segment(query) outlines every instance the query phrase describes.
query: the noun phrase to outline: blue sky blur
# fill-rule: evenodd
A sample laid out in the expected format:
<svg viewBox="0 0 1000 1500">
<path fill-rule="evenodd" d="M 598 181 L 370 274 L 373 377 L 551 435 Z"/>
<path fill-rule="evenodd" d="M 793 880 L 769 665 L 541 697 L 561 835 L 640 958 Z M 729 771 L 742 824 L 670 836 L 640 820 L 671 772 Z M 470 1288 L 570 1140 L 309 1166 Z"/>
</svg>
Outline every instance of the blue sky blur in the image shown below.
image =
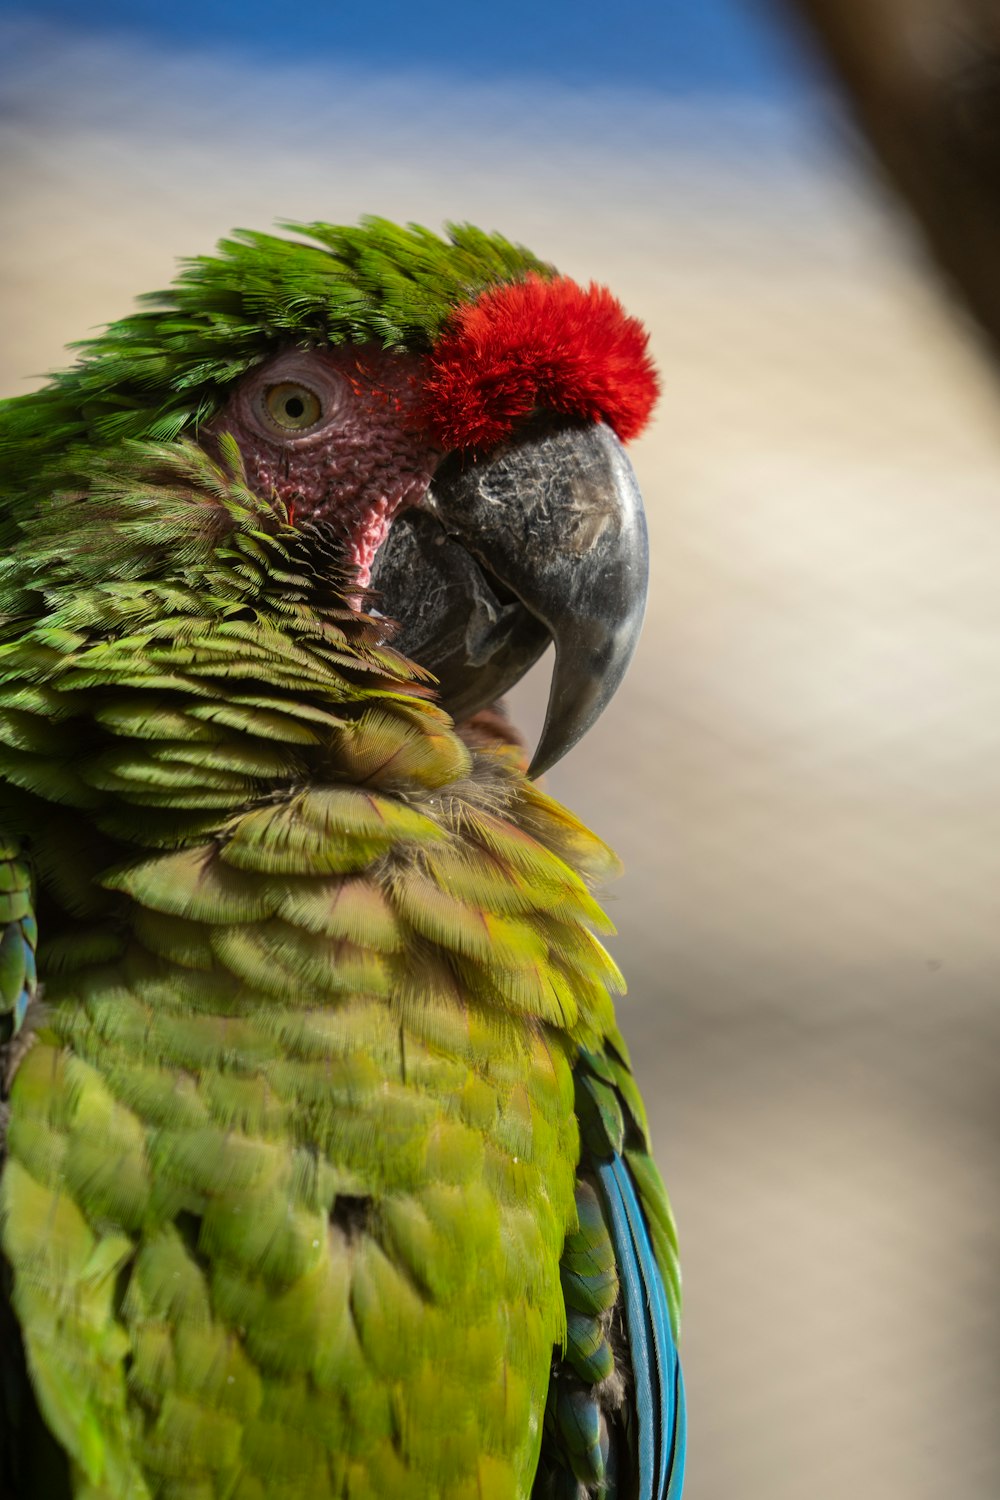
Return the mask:
<svg viewBox="0 0 1000 1500">
<path fill-rule="evenodd" d="M 394 73 L 408 68 L 456 75 L 467 83 L 513 78 L 546 78 L 568 87 L 616 86 L 677 95 L 718 92 L 773 96 L 789 92 L 808 72 L 808 62 L 775 19 L 770 0 L 629 0 L 616 7 L 584 1 L 505 0 L 503 7 L 450 0 L 327 3 L 289 7 L 253 0 L 173 0 L 168 7 L 156 0 L 32 0 L 30 6 L 6 0 L 0 11 L 85 32 L 92 38 L 106 33 L 160 45 L 222 51 L 243 61 L 286 64 L 308 61 Z"/>
</svg>

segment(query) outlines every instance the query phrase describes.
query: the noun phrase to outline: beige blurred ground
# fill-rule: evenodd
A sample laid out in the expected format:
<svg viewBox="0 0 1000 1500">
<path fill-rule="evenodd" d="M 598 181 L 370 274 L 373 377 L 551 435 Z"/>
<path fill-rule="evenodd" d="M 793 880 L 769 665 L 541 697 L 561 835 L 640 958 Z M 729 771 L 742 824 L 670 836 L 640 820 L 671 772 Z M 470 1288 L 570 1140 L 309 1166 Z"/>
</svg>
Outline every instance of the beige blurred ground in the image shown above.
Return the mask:
<svg viewBox="0 0 1000 1500">
<path fill-rule="evenodd" d="M 4 126 L 3 391 L 59 361 L 61 346 L 168 278 L 175 254 L 201 251 L 233 223 L 265 226 L 276 216 L 352 219 L 364 209 L 435 224 L 451 216 L 500 227 L 578 276 L 606 280 L 650 326 L 667 387 L 658 422 L 633 453 L 650 512 L 655 581 L 639 661 L 611 712 L 551 784 L 621 850 L 629 871 L 611 898 L 632 993 L 623 1010 L 683 1233 L 688 1295 L 685 1350 L 692 1415 L 689 1500 L 995 1499 L 1000 1490 L 997 1140 L 1000 1133 L 1000 909 L 1000 407 L 994 383 L 850 150 L 819 112 L 765 113 L 722 103 L 670 109 L 648 99 L 499 90 L 461 94 L 440 80 L 253 75 L 190 55 L 158 58 L 23 29 L 3 37 L 18 59 Z M 537 715 L 538 687 L 527 686 L 523 712 Z"/>
</svg>

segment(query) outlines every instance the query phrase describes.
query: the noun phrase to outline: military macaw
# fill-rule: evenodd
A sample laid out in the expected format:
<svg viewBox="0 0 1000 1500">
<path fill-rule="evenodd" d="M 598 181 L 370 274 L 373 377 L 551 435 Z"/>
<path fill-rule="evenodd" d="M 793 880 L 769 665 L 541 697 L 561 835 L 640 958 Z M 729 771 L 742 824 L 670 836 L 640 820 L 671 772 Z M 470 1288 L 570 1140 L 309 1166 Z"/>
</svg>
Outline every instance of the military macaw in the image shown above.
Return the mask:
<svg viewBox="0 0 1000 1500">
<path fill-rule="evenodd" d="M 7 1500 L 543 1500 L 678 1500 L 686 1427 L 676 1344 L 679 1284 L 674 1227 L 612 1002 L 622 976 L 594 934 L 611 930 L 590 888 L 615 870 L 615 856 L 535 781 L 595 720 L 621 679 L 638 634 L 647 578 L 642 503 L 622 444 L 643 427 L 658 392 L 644 330 L 603 287 L 582 287 L 501 237 L 461 225 L 444 236 L 371 218 L 357 227 L 285 226 L 279 235 L 242 232 L 184 266 L 173 287 L 84 345 L 76 366 L 2 407 L 0 534 L 0 1214 L 0 1489 Z M 547 720 L 531 767 L 495 704 L 552 640 L 557 653 Z"/>
</svg>

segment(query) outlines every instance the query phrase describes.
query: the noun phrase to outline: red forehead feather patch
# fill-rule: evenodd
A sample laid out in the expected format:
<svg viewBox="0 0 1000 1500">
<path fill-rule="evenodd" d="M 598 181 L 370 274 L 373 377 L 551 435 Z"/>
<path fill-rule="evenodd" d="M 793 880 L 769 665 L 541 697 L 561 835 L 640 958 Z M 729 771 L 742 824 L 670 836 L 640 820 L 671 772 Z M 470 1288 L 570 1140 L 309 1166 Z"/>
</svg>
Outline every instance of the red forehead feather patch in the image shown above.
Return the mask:
<svg viewBox="0 0 1000 1500">
<path fill-rule="evenodd" d="M 648 335 L 639 320 L 629 316 L 608 289 L 594 284 L 585 289 L 565 276 L 547 280 L 531 274 L 522 282 L 491 289 L 456 313 L 432 351 L 421 401 L 422 417 L 436 439 L 445 449 L 488 449 L 509 436 L 517 423 L 539 408 L 608 424 L 624 442 L 638 435 L 647 422 L 659 392 L 658 378 L 648 350 Z"/>
</svg>

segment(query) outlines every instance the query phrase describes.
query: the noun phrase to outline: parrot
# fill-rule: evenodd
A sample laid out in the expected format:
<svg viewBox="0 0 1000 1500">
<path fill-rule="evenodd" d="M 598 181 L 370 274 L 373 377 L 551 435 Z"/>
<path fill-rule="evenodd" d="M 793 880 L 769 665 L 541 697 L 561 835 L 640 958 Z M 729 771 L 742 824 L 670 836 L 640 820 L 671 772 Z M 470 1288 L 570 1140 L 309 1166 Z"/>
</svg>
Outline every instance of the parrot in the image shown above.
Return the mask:
<svg viewBox="0 0 1000 1500">
<path fill-rule="evenodd" d="M 76 347 L 76 364 L 0 408 L 0 1496 L 25 1500 L 680 1500 L 686 1439 L 676 1231 L 614 1004 L 625 982 L 601 940 L 613 931 L 595 893 L 619 868 L 612 850 L 540 785 L 540 777 L 589 730 L 618 687 L 636 645 L 647 591 L 648 547 L 641 497 L 624 445 L 646 426 L 660 388 L 645 329 L 603 285 L 579 283 L 502 235 L 459 223 L 439 232 L 369 216 L 353 225 L 281 222 L 271 231 L 241 230 L 182 264 L 173 284 Z M 545 722 L 533 756 L 509 718 L 504 696 L 551 645 L 556 651 Z"/>
</svg>

